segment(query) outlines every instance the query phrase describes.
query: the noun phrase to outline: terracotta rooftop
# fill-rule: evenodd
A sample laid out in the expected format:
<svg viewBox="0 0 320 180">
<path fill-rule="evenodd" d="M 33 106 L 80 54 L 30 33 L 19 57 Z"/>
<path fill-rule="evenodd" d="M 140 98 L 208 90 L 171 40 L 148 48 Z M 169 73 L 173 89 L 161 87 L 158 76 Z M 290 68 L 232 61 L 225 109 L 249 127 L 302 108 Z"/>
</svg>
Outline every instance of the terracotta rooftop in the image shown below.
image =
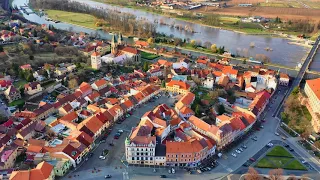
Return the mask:
<svg viewBox="0 0 320 180">
<path fill-rule="evenodd" d="M 188 90 L 190 87 L 191 86 L 187 83 L 180 80 L 171 80 L 166 86 L 172 87 L 175 86 L 179 86 L 180 89 Z"/>
<path fill-rule="evenodd" d="M 306 82 L 307 84 L 314 93 L 315 95 L 318 99 L 319 102 L 320 100 L 320 78 L 316 78 L 318 79 L 306 80 Z"/>
</svg>

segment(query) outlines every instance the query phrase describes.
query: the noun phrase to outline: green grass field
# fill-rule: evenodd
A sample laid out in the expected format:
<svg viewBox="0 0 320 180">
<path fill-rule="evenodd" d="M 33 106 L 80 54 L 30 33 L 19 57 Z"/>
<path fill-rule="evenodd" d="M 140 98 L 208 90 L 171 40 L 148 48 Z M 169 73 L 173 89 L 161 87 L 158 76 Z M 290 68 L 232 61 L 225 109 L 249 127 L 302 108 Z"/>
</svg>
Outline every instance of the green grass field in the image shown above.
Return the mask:
<svg viewBox="0 0 320 180">
<path fill-rule="evenodd" d="M 263 168 L 274 168 L 274 165 L 264 157 L 264 158 L 261 159 L 256 165 L 256 167 Z"/>
<path fill-rule="evenodd" d="M 96 29 L 97 27 L 95 25 L 96 18 L 94 16 L 87 14 L 78 13 L 70 12 L 55 10 L 47 10 L 46 12 L 48 15 L 48 17 L 53 19 L 68 23 L 86 27 L 93 29 Z"/>
<path fill-rule="evenodd" d="M 141 58 L 149 60 L 152 60 L 160 56 L 154 54 L 142 51 L 141 52 Z"/>
<path fill-rule="evenodd" d="M 308 170 L 297 160 L 295 160 L 285 166 L 284 169 L 299 170 Z"/>
<path fill-rule="evenodd" d="M 291 170 L 306 170 L 306 168 L 297 160 L 284 148 L 280 146 L 275 146 L 271 151 L 266 154 L 266 156 L 259 160 L 255 167 L 264 168 L 268 168 L 272 169 L 279 168 Z"/>
<path fill-rule="evenodd" d="M 271 151 L 267 153 L 267 156 L 283 157 L 288 157 L 292 158 L 293 157 L 286 149 L 281 146 L 275 146 Z"/>
<path fill-rule="evenodd" d="M 25 101 L 21 99 L 14 101 L 10 103 L 9 102 L 9 106 L 20 106 L 24 105 Z"/>
</svg>

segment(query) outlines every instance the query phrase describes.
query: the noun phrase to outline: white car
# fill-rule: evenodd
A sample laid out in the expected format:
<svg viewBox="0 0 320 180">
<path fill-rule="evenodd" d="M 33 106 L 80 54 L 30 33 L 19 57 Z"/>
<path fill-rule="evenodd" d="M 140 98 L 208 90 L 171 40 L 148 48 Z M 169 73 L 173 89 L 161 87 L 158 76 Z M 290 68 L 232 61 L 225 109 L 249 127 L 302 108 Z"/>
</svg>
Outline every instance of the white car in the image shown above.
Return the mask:
<svg viewBox="0 0 320 180">
<path fill-rule="evenodd" d="M 99 159 L 105 160 L 107 158 L 104 156 L 99 156 Z"/>
<path fill-rule="evenodd" d="M 233 153 L 231 154 L 233 157 L 237 157 L 237 155 Z"/>
<path fill-rule="evenodd" d="M 242 151 L 236 150 L 235 150 L 239 155 L 241 152 Z"/>
<path fill-rule="evenodd" d="M 268 147 L 272 147 L 274 145 L 272 143 L 268 143 L 267 145 Z"/>
<path fill-rule="evenodd" d="M 277 132 L 275 132 L 275 135 L 277 136 L 281 135 Z"/>
<path fill-rule="evenodd" d="M 301 163 L 304 164 L 307 162 L 304 160 L 302 160 Z"/>
<path fill-rule="evenodd" d="M 239 151 L 243 152 L 243 149 L 242 148 L 238 148 Z"/>
<path fill-rule="evenodd" d="M 124 131 L 120 129 L 121 130 L 118 130 L 119 133 L 123 133 Z"/>
</svg>

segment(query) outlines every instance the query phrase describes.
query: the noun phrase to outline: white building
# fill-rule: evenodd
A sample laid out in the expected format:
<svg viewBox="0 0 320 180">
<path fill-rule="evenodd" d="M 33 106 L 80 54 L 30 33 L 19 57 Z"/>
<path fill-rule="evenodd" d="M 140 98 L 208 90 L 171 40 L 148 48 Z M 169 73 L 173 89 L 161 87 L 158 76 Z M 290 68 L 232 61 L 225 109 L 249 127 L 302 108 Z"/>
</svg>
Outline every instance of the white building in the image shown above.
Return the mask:
<svg viewBox="0 0 320 180">
<path fill-rule="evenodd" d="M 93 69 L 100 69 L 101 67 L 101 56 L 98 52 L 94 52 L 91 56 L 91 65 Z"/>
</svg>

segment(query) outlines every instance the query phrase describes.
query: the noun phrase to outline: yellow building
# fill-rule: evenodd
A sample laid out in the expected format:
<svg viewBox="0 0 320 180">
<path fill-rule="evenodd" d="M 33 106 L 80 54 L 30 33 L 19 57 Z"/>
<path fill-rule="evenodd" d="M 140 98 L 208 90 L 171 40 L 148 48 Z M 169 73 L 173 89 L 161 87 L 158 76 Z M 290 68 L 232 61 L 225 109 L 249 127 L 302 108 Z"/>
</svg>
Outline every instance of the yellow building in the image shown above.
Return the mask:
<svg viewBox="0 0 320 180">
<path fill-rule="evenodd" d="M 190 90 L 190 85 L 183 81 L 179 80 L 171 80 L 170 82 L 166 83 L 166 90 L 173 93 L 183 94 L 183 95 L 189 92 Z"/>
</svg>

